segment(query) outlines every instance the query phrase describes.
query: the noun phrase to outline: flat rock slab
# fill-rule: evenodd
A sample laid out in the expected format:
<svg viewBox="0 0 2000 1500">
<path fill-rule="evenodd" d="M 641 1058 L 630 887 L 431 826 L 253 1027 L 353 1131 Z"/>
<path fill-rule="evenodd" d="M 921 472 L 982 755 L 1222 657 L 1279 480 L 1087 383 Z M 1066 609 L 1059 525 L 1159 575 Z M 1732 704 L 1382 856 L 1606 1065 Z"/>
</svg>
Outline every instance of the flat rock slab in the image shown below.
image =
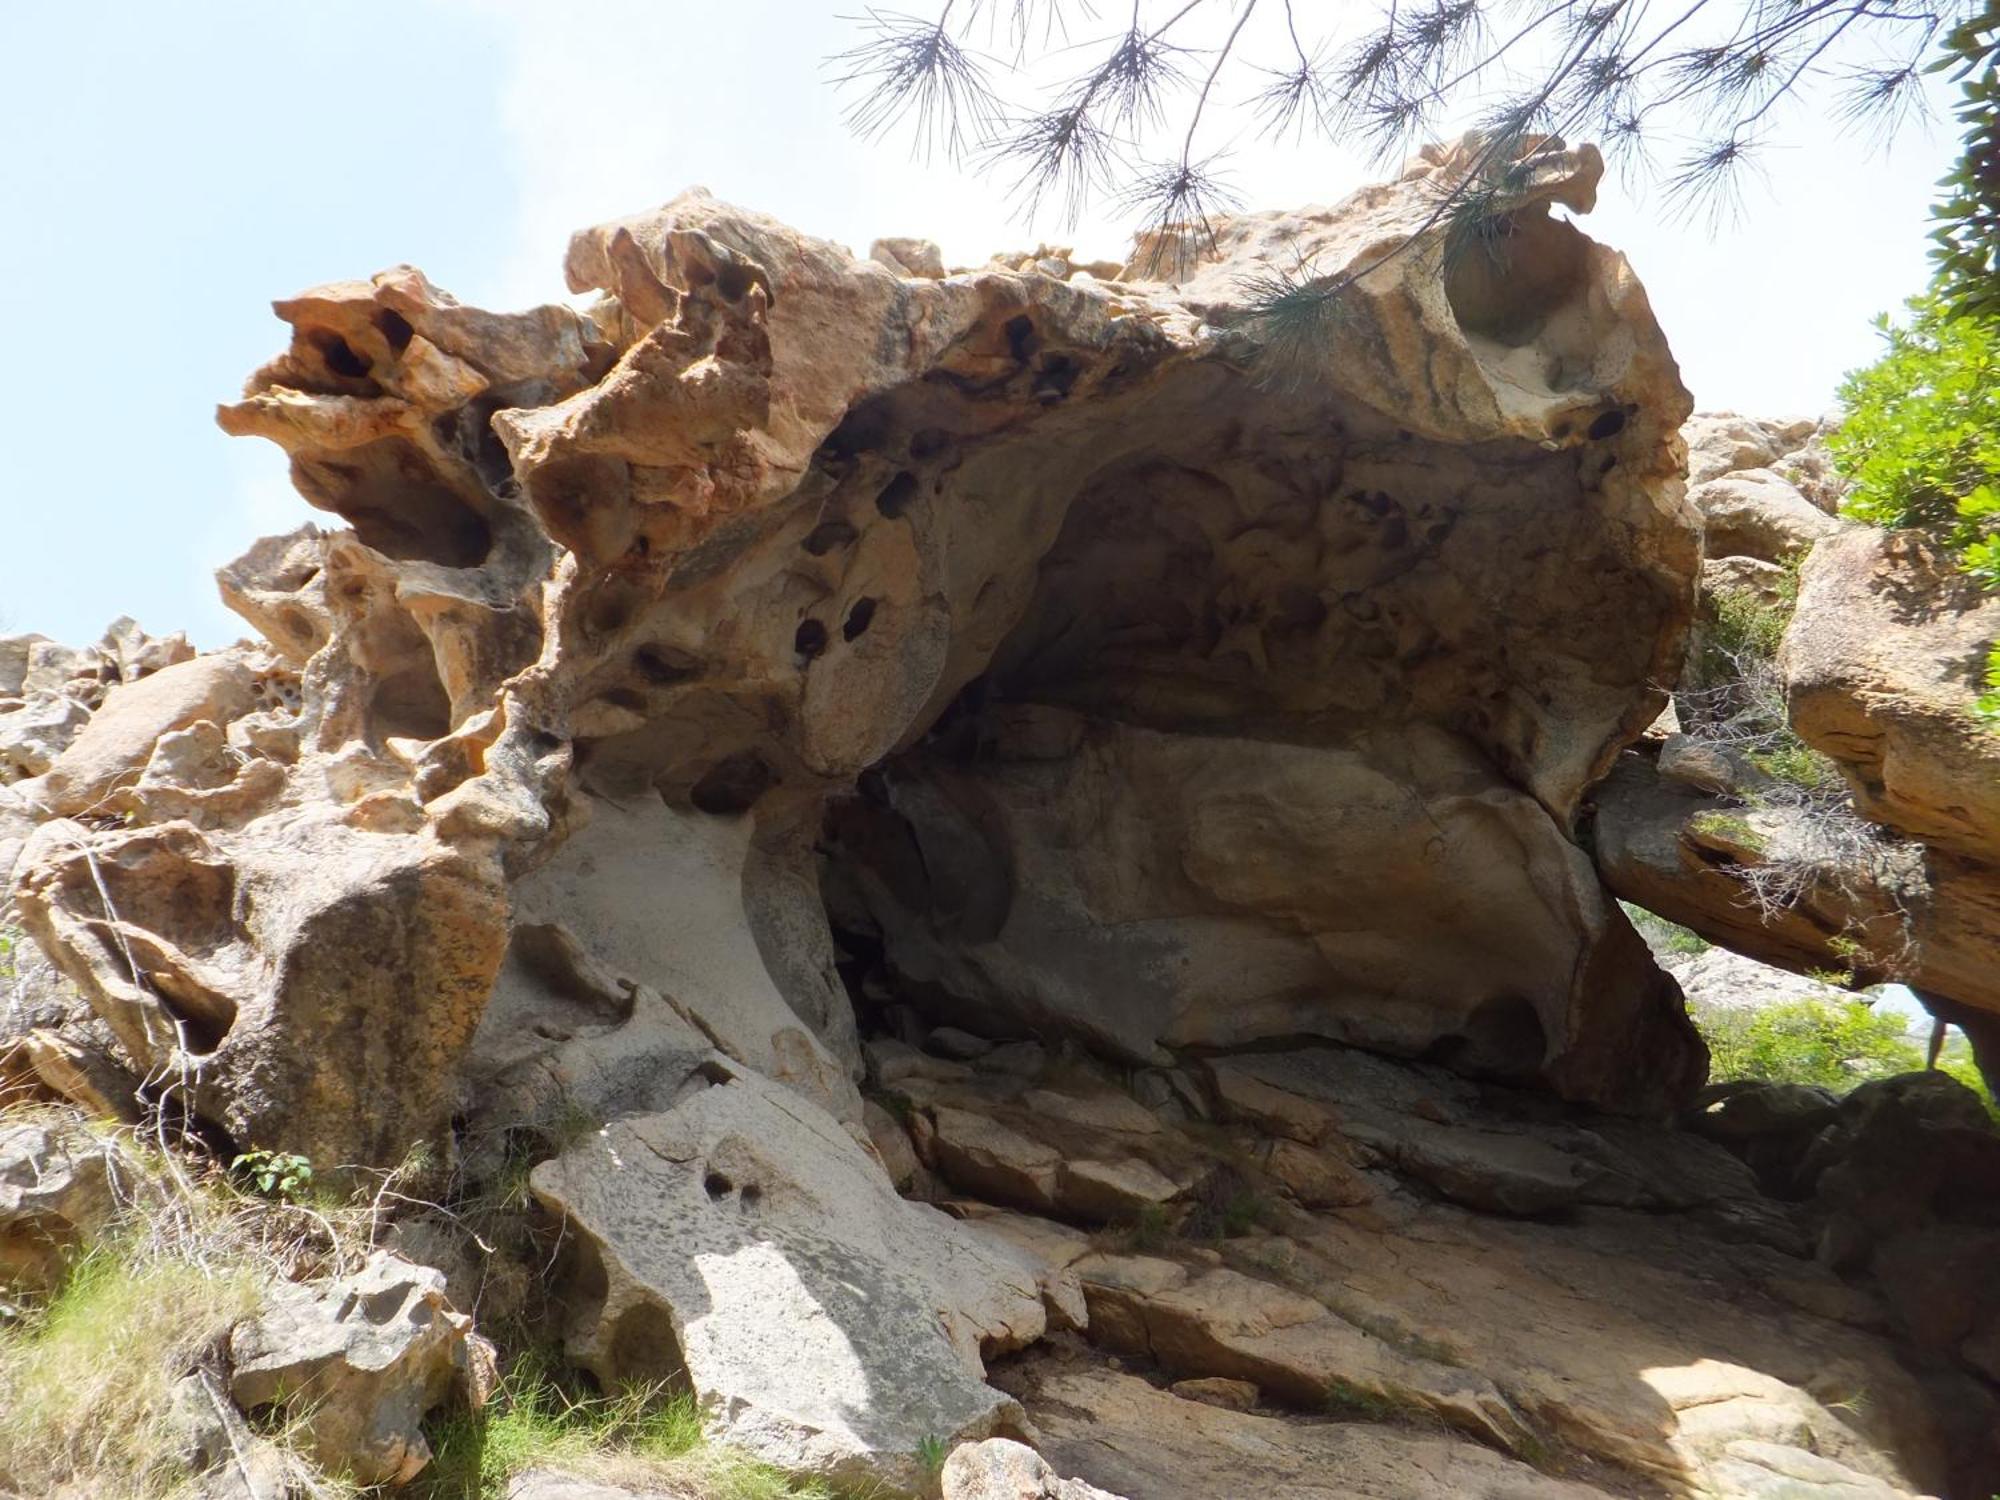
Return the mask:
<svg viewBox="0 0 2000 1500">
<path fill-rule="evenodd" d="M 1482 1446 L 1438 1433 L 1360 1424 L 1292 1420 L 1232 1411 L 1175 1396 L 1133 1376 L 1098 1370 L 1078 1370 L 1041 1379 L 1027 1399 L 1045 1457 L 1060 1472 L 1132 1500 L 1211 1500 L 1223 1496 L 1257 1496 L 1300 1500 L 1600 1500 L 1605 1491 L 1545 1475 Z"/>
</svg>

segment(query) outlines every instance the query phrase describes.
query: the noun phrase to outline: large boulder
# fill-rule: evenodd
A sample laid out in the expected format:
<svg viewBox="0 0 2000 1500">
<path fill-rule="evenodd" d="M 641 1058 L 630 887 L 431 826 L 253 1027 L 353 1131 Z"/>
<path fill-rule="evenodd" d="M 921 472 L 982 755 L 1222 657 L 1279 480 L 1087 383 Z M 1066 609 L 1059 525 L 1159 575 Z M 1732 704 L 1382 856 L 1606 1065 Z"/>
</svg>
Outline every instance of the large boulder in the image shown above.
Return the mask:
<svg viewBox="0 0 2000 1500">
<path fill-rule="evenodd" d="M 712 1434 L 792 1473 L 913 1488 L 921 1478 L 919 1451 L 926 1440 L 973 1440 L 1019 1428 L 1018 1409 L 982 1380 L 981 1353 L 1011 1349 L 1040 1336 L 1046 1317 L 1033 1263 L 995 1240 L 970 1235 L 934 1208 L 900 1199 L 873 1155 L 833 1117 L 793 1092 L 711 1058 L 671 1109 L 620 1120 L 532 1173 L 535 1194 L 577 1237 L 585 1266 L 572 1279 L 580 1295 L 567 1335 L 570 1353 L 603 1381 L 671 1380 L 693 1388 Z"/>
<path fill-rule="evenodd" d="M 326 1469 L 365 1485 L 405 1483 L 427 1466 L 432 1452 L 419 1426 L 425 1414 L 444 1399 L 467 1362 L 471 1318 L 453 1311 L 444 1293 L 444 1273 L 377 1251 L 358 1271 L 325 1284 L 281 1286 L 256 1316 L 236 1326 L 229 1339 L 230 1394 L 245 1410 L 276 1408 L 300 1424 L 314 1456 Z"/>
<path fill-rule="evenodd" d="M 1078 1480 L 1064 1479 L 1030 1448 L 1007 1439 L 992 1439 L 962 1446 L 949 1455 L 938 1478 L 942 1500 L 1120 1500 L 1106 1491 Z"/>
<path fill-rule="evenodd" d="M 1983 590 L 1918 535 L 1844 525 L 1825 535 L 1806 556 L 1770 683 L 1799 739 L 1839 771 L 1819 786 L 1776 779 L 1726 747 L 1680 737 L 1626 751 L 1594 793 L 1594 848 L 1601 875 L 1617 894 L 1751 957 L 1798 971 L 1844 968 L 1867 982 L 1898 980 L 1913 986 L 1940 1017 L 1966 1027 L 1988 1068 L 2000 1073 L 2000 983 L 1991 955 L 2000 941 L 2000 739 L 1975 711 L 1987 652 L 2000 632 L 2000 599 Z"/>
<path fill-rule="evenodd" d="M 1706 554 L 1711 558 L 1749 558 L 1772 565 L 1798 561 L 1819 539 L 1842 531 L 1843 525 L 1810 502 L 1796 487 L 1769 469 L 1752 469 L 1732 473 L 1690 486 L 1688 499 L 1702 517 Z"/>
<path fill-rule="evenodd" d="M 2000 866 L 2000 739 L 1974 712 L 1987 654 L 2000 635 L 2000 596 L 1982 589 L 1921 537 L 1869 529 L 1848 532 L 1816 546 L 1801 573 L 1798 603 L 1780 655 L 1793 727 L 1803 739 L 1840 765 L 1865 815 L 1952 857 Z"/>
</svg>

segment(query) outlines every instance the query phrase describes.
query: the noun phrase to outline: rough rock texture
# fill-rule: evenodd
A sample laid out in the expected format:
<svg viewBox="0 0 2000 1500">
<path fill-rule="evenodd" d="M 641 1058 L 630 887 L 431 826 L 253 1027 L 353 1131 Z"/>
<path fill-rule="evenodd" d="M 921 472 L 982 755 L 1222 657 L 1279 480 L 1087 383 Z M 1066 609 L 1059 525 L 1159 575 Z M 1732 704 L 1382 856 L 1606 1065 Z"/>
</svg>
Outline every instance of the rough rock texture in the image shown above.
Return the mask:
<svg viewBox="0 0 2000 1500">
<path fill-rule="evenodd" d="M 1980 690 L 1986 653 L 2000 635 L 2000 597 L 1982 590 L 1918 537 L 1863 529 L 1816 546 L 1801 573 L 1798 605 L 1781 655 L 1792 722 L 1801 737 L 1840 764 L 1865 815 L 1929 846 L 1937 857 L 2000 865 L 2000 739 L 1975 720 L 1970 703 Z M 2000 870 L 1989 869 L 1994 909 L 2000 912 Z"/>
<path fill-rule="evenodd" d="M 168 1083 L 236 1145 L 304 1151 L 328 1174 L 437 1142 L 475 1182 L 534 1154 L 533 1190 L 562 1246 L 570 1352 L 601 1377 L 685 1381 L 714 1432 L 794 1471 L 913 1490 L 925 1441 L 1041 1433 L 1054 1472 L 1133 1500 L 1228 1493 L 1549 1495 L 1827 1483 L 1891 1493 L 1992 1479 L 1991 1317 L 1983 1300 L 1893 1299 L 1898 1265 L 1976 1263 L 1988 1228 L 1941 1179 L 1894 1224 L 1868 1219 L 1887 1139 L 1983 1164 L 1963 1121 L 1888 1107 L 1817 1124 L 1779 1198 L 1747 1104 L 1735 1138 L 1664 1126 L 1703 1074 L 1679 997 L 1572 840 L 1587 792 L 1662 708 L 1695 606 L 1701 540 L 1680 480 L 1687 395 L 1630 268 L 1549 210 L 1591 206 L 1598 156 L 1548 146 L 1523 165 L 1505 256 L 1444 269 L 1433 205 L 1461 145 L 1333 208 L 1225 219 L 1177 286 L 1049 249 L 951 275 L 922 241 L 881 241 L 867 261 L 699 193 L 575 236 L 565 270 L 593 307 L 498 315 L 462 306 L 406 267 L 278 303 L 292 340 L 220 420 L 286 449 L 299 490 L 342 525 L 257 542 L 218 582 L 263 640 L 201 657 L 120 637 L 93 659 L 34 641 L 0 647 L 0 687 L 38 713 L 0 805 L 0 848 L 19 915 L 109 1039 L 60 1012 L 15 1047 L 39 1087 L 115 1093 L 90 1044 L 144 1094 Z M 302 1291 L 237 1337 L 236 1398 L 251 1405 L 326 1389 L 313 1421 L 328 1453 L 378 1479 L 407 1478 L 461 1329 L 432 1276 L 374 1264 L 367 1287 Z M 1329 273 L 1375 261 L 1301 382 L 1271 381 L 1245 275 L 1304 258 Z M 1780 497 L 1706 513 L 1752 580 L 1833 523 Z M 1810 429 L 1717 435 L 1768 467 Z M 1980 949 L 1937 936 L 1945 980 Z"/>
<path fill-rule="evenodd" d="M 1509 261 L 1442 270 L 1426 185 L 1463 159 L 1454 146 L 1334 208 L 1226 220 L 1192 276 L 1173 288 L 1046 254 L 944 277 L 920 244 L 885 241 L 872 261 L 697 194 L 575 237 L 566 273 L 597 306 L 497 315 L 460 305 L 406 266 L 276 303 L 293 339 L 220 420 L 286 448 L 300 492 L 349 528 L 266 539 L 219 574 L 224 596 L 265 639 L 121 682 L 25 793 L 34 828 L 13 877 L 22 920 L 113 1030 L 135 1073 L 185 1077 L 200 1110 L 238 1138 L 340 1162 L 390 1162 L 463 1111 L 473 1138 L 517 1122 L 478 1107 L 491 1098 L 600 1113 L 642 1106 L 647 1077 L 675 1076 L 700 1039 L 858 1123 L 857 1054 L 821 901 L 819 843 L 830 794 L 892 821 L 836 883 L 874 893 L 842 936 L 943 1009 L 992 1007 L 1152 1061 L 1161 1047 L 1305 1032 L 1424 1051 L 1630 1109 L 1684 1097 L 1701 1065 L 1671 991 L 1564 839 L 1584 788 L 1656 711 L 1689 614 L 1697 540 L 1677 482 L 1686 392 L 1626 262 L 1547 211 L 1591 206 L 1597 153 L 1542 149 L 1516 195 Z M 1305 385 L 1261 381 L 1241 284 L 1257 265 L 1369 261 L 1418 237 L 1362 283 Z M 1126 890 L 1026 888 L 1086 805 L 1042 806 L 1032 768 L 1104 803 L 1108 829 L 1160 820 Z M 1393 899 L 1360 909 L 1292 877 L 1353 829 L 1357 862 L 1397 869 Z M 913 897 L 904 868 L 967 817 L 1000 856 Z M 1023 954 L 1052 920 L 1103 935 Z M 1174 967 L 1192 952 L 1229 981 L 1203 993 Z M 25 689 L 47 651 L 17 646 Z"/>
<path fill-rule="evenodd" d="M 25 1119 L 0 1125 L 0 1293 L 18 1294 L 52 1287 L 74 1253 L 107 1225 L 121 1205 L 120 1189 L 131 1185 L 115 1146 L 66 1124 Z"/>
<path fill-rule="evenodd" d="M 706 1407 L 714 1434 L 792 1472 L 915 1486 L 920 1442 L 980 1438 L 1019 1425 L 1013 1401 L 981 1383 L 981 1353 L 1011 1349 L 1039 1337 L 1046 1325 L 1041 1294 L 1028 1259 L 991 1240 L 970 1237 L 935 1209 L 899 1199 L 875 1160 L 832 1116 L 795 1093 L 747 1072 L 731 1077 L 717 1058 L 671 1110 L 619 1119 L 583 1145 L 534 1169 L 534 1192 L 586 1240 L 569 1343 L 570 1354 L 606 1382 L 683 1377 Z"/>
<path fill-rule="evenodd" d="M 1886 1268 L 1941 1237 L 1973 1254 L 1982 1243 L 1974 1204 L 2000 1134 L 1934 1100 L 1904 1150 L 1934 1162 L 1901 1193 L 1854 1174 L 1892 1158 L 1881 1106 L 1847 1117 L 1817 1094 L 1801 1109 L 1727 1098 L 1694 1116 L 1686 1132 L 1550 1106 L 1546 1098 L 1344 1048 L 1288 1049 L 1215 1058 L 1201 1094 L 1208 1119 L 1191 1120 L 1177 1097 L 1159 1106 L 1156 1129 L 1079 1133 L 1065 1114 L 1108 1118 L 1118 1085 L 1091 1064 L 1053 1060 L 1032 1076 L 869 1044 L 870 1059 L 893 1063 L 911 1142 L 953 1189 L 1027 1201 L 1030 1162 L 1054 1163 L 1054 1214 L 1102 1224 L 1061 1197 L 1062 1166 L 1088 1153 L 1107 1163 L 1137 1162 L 1184 1187 L 1162 1203 L 1117 1213 L 1094 1240 L 1021 1212 L 995 1216 L 958 1201 L 970 1227 L 1034 1250 L 1054 1333 L 1033 1351 L 991 1367 L 990 1378 L 1020 1398 L 1055 1469 L 1137 1500 L 1216 1492 L 1219 1458 L 1146 1461 L 1150 1431 L 1202 1426 L 1202 1400 L 1153 1388 L 1220 1379 L 1250 1390 L 1274 1493 L 1315 1493 L 1325 1415 L 1353 1424 L 1411 1420 L 1434 1434 L 1425 1469 L 1461 1463 L 1505 1494 L 1555 1482 L 1490 1459 L 1506 1452 L 1617 1494 L 1638 1483 L 1728 1494 L 1742 1465 L 1825 1470 L 1874 1494 L 1974 1494 L 2000 1460 L 1983 1428 L 2000 1412 L 1983 1373 L 1985 1304 L 1977 1276 L 1939 1289 L 1914 1269 L 1895 1287 Z M 1096 1390 L 1107 1353 L 1154 1385 L 1121 1377 L 1160 1410 L 1143 1422 L 1048 1380 L 1058 1370 Z M 1275 1168 L 1280 1147 L 1344 1175 L 1350 1189 L 1338 1205 L 1316 1203 Z M 983 1142 L 1016 1172 L 965 1171 L 945 1147 L 946 1129 Z M 1384 1453 L 1374 1494 L 1426 1493 Z M 1909 1369 L 1895 1351 L 1928 1316 L 1928 1353 Z M 1874 1228 L 1852 1224 L 1853 1204 L 1902 1204 Z M 1375 1454 L 1380 1426 L 1342 1425 L 1350 1447 Z M 1862 1117 L 1879 1120 L 1873 1145 L 1858 1145 Z M 1844 1246 L 1841 1275 L 1814 1258 Z M 1083 1102 L 1085 1109 L 1048 1109 L 1051 1094 Z"/>
<path fill-rule="evenodd" d="M 989 1027 L 1078 1032 L 1103 1049 L 1141 1063 L 1172 1062 L 1171 1048 L 1240 1046 L 1267 1037 L 1320 1034 L 1413 1055 L 1447 1041 L 1459 1067 L 1510 1077 L 1547 1076 L 1563 1093 L 1641 1108 L 1682 1091 L 1688 1076 L 1667 1064 L 1685 1046 L 1672 991 L 1599 885 L 1593 868 L 1532 799 L 1509 785 L 1460 738 L 1428 728 L 1326 748 L 1214 735 L 1174 735 L 1050 709 L 1008 708 L 983 715 L 978 760 L 920 751 L 899 761 L 880 802 L 857 801 L 834 822 L 835 859 L 852 859 L 862 913 L 837 913 L 881 936 L 895 981 Z"/>
<path fill-rule="evenodd" d="M 1725 948 L 1711 947 L 1696 954 L 1661 954 L 1660 961 L 1679 984 L 1691 1009 L 1716 1008 L 1753 1008 L 1806 998 L 1833 1004 L 1853 998 L 1849 991 L 1816 979 L 1762 963 Z"/>
<path fill-rule="evenodd" d="M 1790 792 L 1738 750 L 1678 734 L 1624 752 L 1594 794 L 1593 843 L 1599 869 L 1616 893 L 1744 954 L 1793 970 L 1858 968 L 1864 981 L 1900 980 L 1913 986 L 1939 1016 L 1964 1026 L 1990 1070 L 2000 1064 L 2000 969 L 1991 962 L 2000 935 L 2000 742 L 1974 714 L 1986 650 L 2000 633 L 2000 606 L 1916 536 L 1841 524 L 1804 554 L 1770 690 L 1780 695 L 1799 740 L 1830 758 L 1850 788 L 1851 810 L 1830 794 Z M 1714 576 L 1712 562 L 1704 576 L 1709 591 L 1743 586 Z"/>
<path fill-rule="evenodd" d="M 73 649 L 37 635 L 0 636 L 0 785 L 38 776 L 47 771 L 79 733 L 111 687 L 134 682 L 194 656 L 194 649 L 182 633 L 163 638 L 150 637 L 129 617 L 119 617 L 93 647 Z"/>
<path fill-rule="evenodd" d="M 419 1425 L 424 1414 L 444 1398 L 467 1357 L 465 1345 L 472 1320 L 449 1307 L 442 1273 L 377 1251 L 359 1271 L 324 1286 L 282 1285 L 266 1308 L 233 1330 L 229 1343 L 231 1396 L 246 1410 L 275 1405 L 302 1423 L 315 1456 L 331 1471 L 350 1475 L 361 1484 L 400 1484 L 417 1475 L 432 1457 Z"/>
<path fill-rule="evenodd" d="M 1133 1376 L 1091 1370 L 1057 1371 L 1035 1378 L 1033 1389 L 1043 1449 L 1058 1467 L 1139 1500 L 1207 1500 L 1224 1495 L 1284 1496 L 1289 1500 L 1465 1500 L 1594 1500 L 1606 1491 L 1550 1477 L 1487 1450 L 1414 1429 L 1343 1423 L 1293 1423 L 1268 1415 L 1232 1412 L 1174 1397 Z"/>
<path fill-rule="evenodd" d="M 959 1447 L 947 1460 L 938 1479 L 942 1500 L 1121 1500 L 1107 1492 L 1080 1481 L 1063 1479 L 1032 1449 L 1005 1439 L 995 1439 Z"/>
</svg>

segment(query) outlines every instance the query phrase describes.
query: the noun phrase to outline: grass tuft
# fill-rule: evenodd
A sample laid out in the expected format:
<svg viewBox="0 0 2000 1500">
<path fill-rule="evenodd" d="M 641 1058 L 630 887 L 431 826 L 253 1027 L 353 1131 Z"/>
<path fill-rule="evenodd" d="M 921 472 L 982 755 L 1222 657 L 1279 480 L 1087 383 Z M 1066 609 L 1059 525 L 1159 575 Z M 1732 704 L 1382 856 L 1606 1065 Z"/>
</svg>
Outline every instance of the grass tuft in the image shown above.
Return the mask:
<svg viewBox="0 0 2000 1500">
<path fill-rule="evenodd" d="M 517 1359 L 485 1409 L 475 1412 L 459 1408 L 437 1416 L 426 1430 L 434 1452 L 433 1462 L 406 1492 L 415 1500 L 499 1500 L 515 1476 L 538 1468 L 694 1500 L 834 1500 L 834 1492 L 816 1481 L 794 1481 L 777 1469 L 706 1439 L 700 1408 L 691 1394 L 657 1385 L 636 1386 L 601 1394 L 569 1384 L 552 1358 L 532 1352 Z"/>
<path fill-rule="evenodd" d="M 0 1427 L 7 1435 L 0 1458 L 0 1484 L 26 1494 L 47 1494 L 67 1484 L 141 1500 L 170 1495 L 189 1478 L 182 1455 L 184 1440 L 174 1424 L 174 1388 L 257 1302 L 265 1278 L 249 1264 L 210 1268 L 156 1249 L 134 1234 L 101 1244 L 76 1264 L 51 1300 L 0 1331 Z"/>
</svg>

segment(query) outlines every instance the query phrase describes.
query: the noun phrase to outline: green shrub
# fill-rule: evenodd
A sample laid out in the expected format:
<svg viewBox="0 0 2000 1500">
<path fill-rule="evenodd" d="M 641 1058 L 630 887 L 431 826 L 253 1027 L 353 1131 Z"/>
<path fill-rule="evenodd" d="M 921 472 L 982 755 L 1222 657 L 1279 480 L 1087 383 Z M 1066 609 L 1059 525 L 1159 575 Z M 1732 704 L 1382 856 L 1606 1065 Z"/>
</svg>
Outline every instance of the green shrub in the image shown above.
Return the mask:
<svg viewBox="0 0 2000 1500">
<path fill-rule="evenodd" d="M 1673 954 L 1692 956 L 1706 951 L 1713 945 L 1700 935 L 1657 914 L 1628 902 L 1621 901 L 1619 905 L 1648 944 L 1657 950 Z"/>
<path fill-rule="evenodd" d="M 1711 1051 L 1711 1077 L 1717 1081 L 1743 1079 L 1814 1085 L 1843 1092 L 1866 1080 L 1924 1068 L 1924 1052 L 1907 1034 L 1905 1018 L 1858 998 L 1837 1000 L 1803 998 L 1761 1007 L 1710 1007 L 1698 1009 L 1694 1017 Z"/>
<path fill-rule="evenodd" d="M 1978 1095 L 1996 1121 L 2000 1123 L 2000 1101 L 1996 1099 L 1977 1066 L 1970 1044 L 1962 1034 L 1954 1034 L 1946 1043 L 1938 1059 L 1937 1068 Z"/>
<path fill-rule="evenodd" d="M 314 1175 L 309 1159 L 299 1154 L 256 1149 L 235 1156 L 229 1169 L 260 1195 L 285 1201 L 298 1201 L 308 1196 Z"/>
<path fill-rule="evenodd" d="M 1676 697 L 1685 731 L 1696 739 L 1736 749 L 1769 777 L 1812 790 L 1834 786 L 1840 779 L 1835 763 L 1803 742 L 1790 726 L 1782 678 L 1774 662 L 1795 607 L 1799 582 L 1796 563 L 1786 566 L 1775 602 L 1746 589 L 1718 589 L 1705 596 L 1703 616 L 1695 633 L 1695 649 Z"/>
<path fill-rule="evenodd" d="M 1854 483 L 1843 508 L 1850 516 L 1882 527 L 1918 527 L 1938 535 L 1988 587 L 2000 582 L 2000 325 L 1969 318 L 1950 319 L 1934 296 L 1911 299 L 1907 324 L 1896 325 L 1886 315 L 1876 320 L 1889 348 L 1875 364 L 1848 374 L 1839 391 L 1846 416 L 1828 441 L 1837 463 Z"/>
<path fill-rule="evenodd" d="M 1933 293 L 1909 301 L 1907 323 L 1896 325 L 1885 315 L 1876 321 L 1889 347 L 1875 364 L 1848 374 L 1838 393 L 1847 414 L 1828 444 L 1853 486 L 1842 509 L 1853 518 L 1889 528 L 1916 527 L 1936 537 L 1983 588 L 2000 588 L 2000 320 L 1970 315 L 1953 317 L 1940 297 Z M 2000 717 L 2000 642 L 1995 642 L 1986 661 L 1986 689 L 1974 705 L 1984 717 Z"/>
</svg>

